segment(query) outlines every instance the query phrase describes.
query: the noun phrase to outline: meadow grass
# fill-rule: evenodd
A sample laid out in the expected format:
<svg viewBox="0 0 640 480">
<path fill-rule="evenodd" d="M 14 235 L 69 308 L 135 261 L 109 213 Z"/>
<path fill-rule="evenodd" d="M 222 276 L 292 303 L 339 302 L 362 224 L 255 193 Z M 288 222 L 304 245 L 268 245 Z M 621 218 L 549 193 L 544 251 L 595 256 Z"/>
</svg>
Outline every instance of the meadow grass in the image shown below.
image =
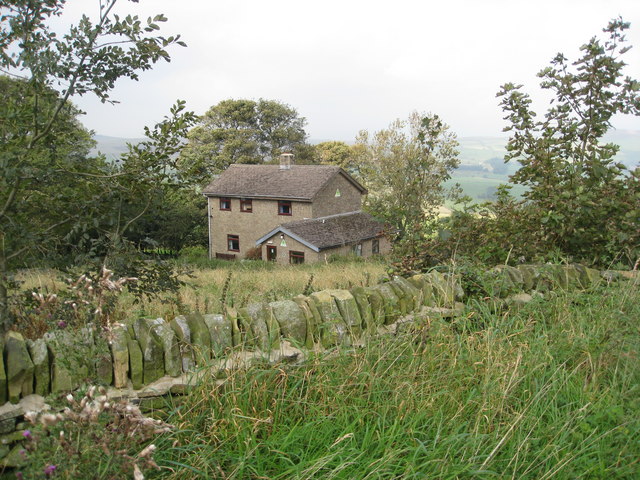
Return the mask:
<svg viewBox="0 0 640 480">
<path fill-rule="evenodd" d="M 282 265 L 260 261 L 244 261 L 232 262 L 216 260 L 209 261 L 200 257 L 178 259 L 175 266 L 185 268 L 191 273 L 180 276 L 185 283 L 176 294 L 162 294 L 155 298 L 136 299 L 125 290 L 118 298 L 118 304 L 113 317 L 121 321 L 142 316 L 160 317 L 170 320 L 178 315 L 194 312 L 205 313 L 221 313 L 223 300 L 226 306 L 239 307 L 251 302 L 287 299 L 302 293 L 325 289 L 346 289 L 356 286 L 376 285 L 386 273 L 387 265 L 380 259 L 367 260 L 348 258 L 328 263 L 293 265 Z M 21 271 L 18 276 L 22 290 L 27 291 L 36 289 L 48 293 L 57 293 L 66 286 L 60 273 L 53 270 L 40 270 L 34 269 Z"/>
<path fill-rule="evenodd" d="M 174 479 L 193 478 L 256 479 L 487 478 L 640 478 L 640 301 L 637 286 L 623 284 L 588 292 L 563 293 L 532 301 L 521 309 L 496 314 L 481 299 L 470 302 L 465 316 L 452 321 L 433 319 L 399 335 L 370 338 L 364 346 L 315 354 L 301 364 L 257 365 L 231 373 L 221 386 L 211 378 L 174 406 L 168 420 L 177 429 L 159 439 L 156 459 L 163 468 L 155 476 Z"/>
</svg>

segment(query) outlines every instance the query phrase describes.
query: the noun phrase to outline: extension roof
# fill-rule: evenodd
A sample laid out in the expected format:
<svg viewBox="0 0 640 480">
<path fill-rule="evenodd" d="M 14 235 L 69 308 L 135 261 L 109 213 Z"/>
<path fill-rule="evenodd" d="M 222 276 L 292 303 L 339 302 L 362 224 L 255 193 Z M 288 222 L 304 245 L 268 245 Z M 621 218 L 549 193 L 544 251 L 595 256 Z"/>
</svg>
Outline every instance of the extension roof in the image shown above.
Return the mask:
<svg viewBox="0 0 640 480">
<path fill-rule="evenodd" d="M 256 241 L 256 245 L 260 245 L 269 238 L 279 233 L 285 234 L 317 252 L 323 250 L 340 246 L 354 244 L 365 240 L 382 236 L 385 225 L 368 214 L 360 211 L 346 213 L 285 223 L 277 227 Z"/>
<path fill-rule="evenodd" d="M 281 169 L 279 165 L 258 165 L 232 164 L 203 190 L 204 196 L 218 197 L 287 199 L 310 202 L 325 185 L 336 176 L 341 175 L 351 183 L 363 194 L 367 192 L 365 188 L 346 172 L 338 166 L 326 165 L 293 165 L 288 169 Z"/>
</svg>

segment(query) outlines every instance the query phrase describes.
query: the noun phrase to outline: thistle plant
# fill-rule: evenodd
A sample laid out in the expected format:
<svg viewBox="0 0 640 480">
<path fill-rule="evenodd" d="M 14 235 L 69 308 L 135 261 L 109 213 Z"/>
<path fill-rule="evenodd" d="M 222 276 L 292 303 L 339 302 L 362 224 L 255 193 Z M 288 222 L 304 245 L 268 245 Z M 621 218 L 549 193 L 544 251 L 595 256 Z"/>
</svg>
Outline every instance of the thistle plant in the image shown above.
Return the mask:
<svg viewBox="0 0 640 480">
<path fill-rule="evenodd" d="M 130 476 L 136 480 L 144 480 L 144 471 L 159 468 L 152 457 L 157 448 L 150 441 L 158 435 L 169 432 L 173 427 L 165 422 L 144 416 L 139 407 L 124 400 L 108 399 L 105 388 L 92 386 L 82 398 L 78 399 L 70 394 L 65 397 L 68 405 L 62 412 L 37 414 L 33 412 L 25 413 L 25 420 L 31 424 L 30 429 L 23 432 L 27 465 L 18 473 L 25 478 L 55 477 L 60 478 L 124 478 Z"/>
</svg>

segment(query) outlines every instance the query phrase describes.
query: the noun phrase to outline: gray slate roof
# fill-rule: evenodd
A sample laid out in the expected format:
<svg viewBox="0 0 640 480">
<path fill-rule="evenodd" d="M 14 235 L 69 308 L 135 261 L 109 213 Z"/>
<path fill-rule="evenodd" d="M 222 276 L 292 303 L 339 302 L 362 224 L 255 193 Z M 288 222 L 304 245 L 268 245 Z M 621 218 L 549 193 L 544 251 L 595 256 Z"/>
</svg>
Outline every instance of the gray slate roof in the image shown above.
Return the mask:
<svg viewBox="0 0 640 480">
<path fill-rule="evenodd" d="M 367 190 L 340 167 L 328 165 L 292 165 L 290 169 L 281 169 L 279 165 L 258 165 L 232 164 L 217 178 L 210 183 L 203 191 L 204 196 L 227 197 L 263 198 L 293 199 L 307 201 L 311 201 L 327 182 L 337 175 L 342 175 L 364 194 Z"/>
<path fill-rule="evenodd" d="M 361 211 L 352 212 L 285 223 L 276 228 L 256 241 L 257 246 L 279 232 L 286 234 L 316 251 L 344 245 L 351 245 L 361 241 L 382 236 L 385 225 L 368 214 Z"/>
</svg>

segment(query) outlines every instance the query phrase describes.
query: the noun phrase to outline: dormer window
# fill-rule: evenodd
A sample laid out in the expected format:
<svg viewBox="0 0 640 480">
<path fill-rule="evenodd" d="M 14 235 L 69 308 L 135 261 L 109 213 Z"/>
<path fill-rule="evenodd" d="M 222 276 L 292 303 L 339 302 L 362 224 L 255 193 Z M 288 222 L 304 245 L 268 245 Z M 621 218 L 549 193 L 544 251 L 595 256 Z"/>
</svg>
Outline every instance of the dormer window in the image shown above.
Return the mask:
<svg viewBox="0 0 640 480">
<path fill-rule="evenodd" d="M 241 199 L 240 202 L 240 208 L 241 212 L 252 213 L 252 199 Z"/>
<path fill-rule="evenodd" d="M 282 215 L 291 216 L 292 214 L 292 206 L 291 201 L 278 201 L 278 215 Z"/>
<path fill-rule="evenodd" d="M 231 200 L 230 198 L 226 198 L 222 197 L 224 198 L 220 198 L 220 210 L 229 211 L 231 211 Z"/>
</svg>

